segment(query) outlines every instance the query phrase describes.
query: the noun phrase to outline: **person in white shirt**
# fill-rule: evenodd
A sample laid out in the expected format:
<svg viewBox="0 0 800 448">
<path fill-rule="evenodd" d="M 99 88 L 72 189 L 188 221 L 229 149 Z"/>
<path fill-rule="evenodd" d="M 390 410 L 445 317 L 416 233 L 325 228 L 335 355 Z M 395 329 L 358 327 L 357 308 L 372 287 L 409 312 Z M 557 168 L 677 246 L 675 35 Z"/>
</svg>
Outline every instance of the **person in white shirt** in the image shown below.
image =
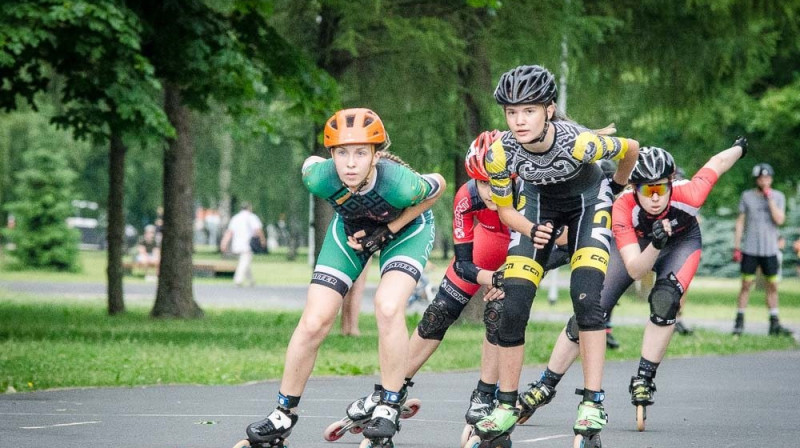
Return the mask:
<svg viewBox="0 0 800 448">
<path fill-rule="evenodd" d="M 263 229 L 263 225 L 261 221 L 252 211 L 251 205 L 247 202 L 242 202 L 240 211 L 232 217 L 220 244 L 220 249 L 224 253 L 229 251 L 239 256 L 237 267 L 234 276 L 234 283 L 238 286 L 242 286 L 246 280 L 252 287 L 255 284 L 252 273 L 251 266 L 253 258 L 253 252 L 250 243 L 252 238 L 257 236 L 263 248 L 266 244 L 266 238 Z"/>
</svg>

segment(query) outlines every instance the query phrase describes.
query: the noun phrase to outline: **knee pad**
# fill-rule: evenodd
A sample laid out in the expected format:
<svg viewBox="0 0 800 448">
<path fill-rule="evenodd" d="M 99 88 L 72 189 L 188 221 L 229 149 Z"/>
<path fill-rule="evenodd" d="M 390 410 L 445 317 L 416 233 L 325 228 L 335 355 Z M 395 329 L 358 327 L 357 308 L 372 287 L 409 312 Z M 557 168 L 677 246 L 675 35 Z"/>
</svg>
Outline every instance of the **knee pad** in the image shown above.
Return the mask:
<svg viewBox="0 0 800 448">
<path fill-rule="evenodd" d="M 495 300 L 487 303 L 484 312 L 484 322 L 486 330 L 486 338 L 488 342 L 496 346 L 498 342 L 498 331 L 500 323 L 500 319 L 503 311 L 503 300 Z"/>
<path fill-rule="evenodd" d="M 576 316 L 572 315 L 568 321 L 566 325 L 565 330 L 566 335 L 569 340 L 575 343 L 579 343 L 579 331 Z"/>
<path fill-rule="evenodd" d="M 605 313 L 602 307 L 600 291 L 603 285 L 604 273 L 596 269 L 590 268 L 579 268 L 574 270 L 571 276 L 571 296 L 577 324 L 579 331 L 592 331 L 605 329 Z"/>
<path fill-rule="evenodd" d="M 522 284 L 506 283 L 505 288 L 505 299 L 502 300 L 503 304 L 502 312 L 500 316 L 500 325 L 497 331 L 497 345 L 504 347 L 516 347 L 524 344 L 525 340 L 525 331 L 529 319 L 531 306 L 536 292 L 536 288 L 531 282 L 525 282 Z"/>
<path fill-rule="evenodd" d="M 659 326 L 667 326 L 675 323 L 680 304 L 680 300 L 683 294 L 683 289 L 671 273 L 669 277 L 657 280 L 654 285 L 649 296 L 650 312 L 650 321 Z"/>
<path fill-rule="evenodd" d="M 447 330 L 455 321 L 459 317 L 461 309 L 454 313 L 447 305 L 447 301 L 438 297 L 426 308 L 418 325 L 418 333 L 421 338 L 441 341 Z"/>
</svg>

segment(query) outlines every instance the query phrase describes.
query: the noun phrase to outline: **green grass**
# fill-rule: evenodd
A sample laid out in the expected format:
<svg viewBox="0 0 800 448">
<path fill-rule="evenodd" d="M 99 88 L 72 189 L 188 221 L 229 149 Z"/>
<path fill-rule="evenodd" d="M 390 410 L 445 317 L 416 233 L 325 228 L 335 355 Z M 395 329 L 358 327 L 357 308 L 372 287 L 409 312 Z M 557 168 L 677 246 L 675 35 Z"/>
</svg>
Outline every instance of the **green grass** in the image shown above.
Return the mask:
<svg viewBox="0 0 800 448">
<path fill-rule="evenodd" d="M 154 320 L 148 317 L 146 308 L 135 308 L 122 316 L 109 317 L 102 306 L 60 304 L 37 301 L 29 303 L 5 300 L 7 293 L 0 293 L 0 393 L 11 387 L 18 391 L 85 386 L 129 386 L 155 384 L 237 384 L 252 381 L 280 378 L 286 345 L 299 317 L 299 312 L 265 312 L 208 310 L 205 318 L 198 320 Z M 373 315 L 364 315 L 361 320 L 362 337 L 356 338 L 340 336 L 336 327 L 322 347 L 313 375 L 357 375 L 378 373 L 377 332 Z M 692 338 L 675 337 L 669 349 L 668 356 L 691 356 L 794 348 L 792 340 L 746 335 L 736 342 L 726 334 L 698 331 Z M 478 369 L 483 326 L 460 324 L 452 327 L 440 349 L 424 367 L 423 371 Z M 537 323 L 528 327 L 525 364 L 544 364 L 549 355 L 556 336 L 562 327 L 561 323 Z M 608 359 L 637 359 L 642 333 L 641 327 L 617 327 L 614 332 L 624 349 L 608 352 Z M 419 316 L 409 316 L 408 328 L 412 330 Z"/>
<path fill-rule="evenodd" d="M 17 271 L 8 269 L 9 257 L 0 249 L 0 274 L 5 281 L 32 281 L 86 283 L 106 283 L 107 255 L 105 251 L 80 251 L 81 272 L 71 273 L 40 270 L 29 270 Z M 252 267 L 254 277 L 257 283 L 264 285 L 283 285 L 288 284 L 301 285 L 308 284 L 313 270 L 308 263 L 306 251 L 301 251 L 294 261 L 288 261 L 285 248 L 273 253 L 255 255 Z M 207 247 L 201 247 L 194 255 L 194 261 L 210 261 L 218 263 L 225 263 L 235 266 L 237 262 L 236 257 L 219 255 Z M 432 275 L 439 279 L 443 276 L 447 261 L 433 260 Z M 193 281 L 201 283 L 230 283 L 232 278 L 204 278 L 196 277 Z M 379 272 L 377 262 L 373 262 L 369 275 L 369 281 L 376 283 L 379 279 Z M 144 283 L 143 276 L 125 276 L 124 282 Z M 130 256 L 124 259 L 129 262 Z"/>
</svg>

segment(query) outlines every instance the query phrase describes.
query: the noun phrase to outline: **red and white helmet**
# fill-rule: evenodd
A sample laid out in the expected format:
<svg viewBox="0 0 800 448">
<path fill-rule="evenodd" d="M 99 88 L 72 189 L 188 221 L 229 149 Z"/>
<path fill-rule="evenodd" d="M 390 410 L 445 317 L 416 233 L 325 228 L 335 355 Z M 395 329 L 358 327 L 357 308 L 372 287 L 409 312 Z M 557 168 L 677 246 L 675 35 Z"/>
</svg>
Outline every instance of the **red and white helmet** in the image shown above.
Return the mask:
<svg viewBox="0 0 800 448">
<path fill-rule="evenodd" d="M 489 181 L 489 176 L 485 168 L 484 162 L 487 154 L 493 142 L 500 138 L 502 133 L 496 129 L 491 131 L 485 131 L 479 134 L 477 138 L 471 143 L 465 158 L 465 166 L 468 176 L 473 179 L 481 181 Z"/>
</svg>

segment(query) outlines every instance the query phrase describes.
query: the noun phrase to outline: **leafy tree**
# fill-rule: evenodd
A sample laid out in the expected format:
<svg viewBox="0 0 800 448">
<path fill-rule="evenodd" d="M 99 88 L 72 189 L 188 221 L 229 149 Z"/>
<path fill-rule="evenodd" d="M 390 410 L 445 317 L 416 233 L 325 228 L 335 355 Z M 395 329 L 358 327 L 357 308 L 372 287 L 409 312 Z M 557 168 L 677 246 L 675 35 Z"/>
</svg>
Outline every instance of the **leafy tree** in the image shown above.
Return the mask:
<svg viewBox="0 0 800 448">
<path fill-rule="evenodd" d="M 161 87 L 154 75 L 153 67 L 141 54 L 140 37 L 141 25 L 136 16 L 115 0 L 81 1 L 46 0 L 30 1 L 19 0 L 0 3 L 0 80 L 0 108 L 11 110 L 16 108 L 19 97 L 36 107 L 35 95 L 54 85 L 60 100 L 60 110 L 52 119 L 56 124 L 72 129 L 76 136 L 109 143 L 108 250 L 108 292 L 109 314 L 124 312 L 121 257 L 123 252 L 124 224 L 123 208 L 124 162 L 127 149 L 124 139 L 138 136 L 138 140 L 149 136 L 157 138 L 174 134 L 155 95 Z"/>
<path fill-rule="evenodd" d="M 170 122 L 176 131 L 174 138 L 170 138 L 164 152 L 164 220 L 160 279 L 154 306 L 151 312 L 153 316 L 193 317 L 203 315 L 194 300 L 191 285 L 192 230 L 194 195 L 194 146 L 191 140 L 189 116 L 189 109 L 207 111 L 212 99 L 236 116 L 244 116 L 256 112 L 256 103 L 271 100 L 278 91 L 286 92 L 289 97 L 304 99 L 304 110 L 313 115 L 323 108 L 325 91 L 331 86 L 324 74 L 315 69 L 312 63 L 280 37 L 266 20 L 271 12 L 262 3 L 242 0 L 228 4 L 213 5 L 197 0 L 178 2 L 149 1 L 126 3 L 134 11 L 144 25 L 143 50 L 164 85 L 164 108 Z"/>
<path fill-rule="evenodd" d="M 78 233 L 67 226 L 67 218 L 72 215 L 71 196 L 71 184 L 76 174 L 68 168 L 63 154 L 59 147 L 48 144 L 53 142 L 40 141 L 36 146 L 24 154 L 22 170 L 15 174 L 17 200 L 6 205 L 6 209 L 15 216 L 16 226 L 11 229 L 4 229 L 13 247 L 10 252 L 20 267 L 52 269 L 63 271 L 78 271 L 80 267 L 78 263 Z"/>
</svg>

